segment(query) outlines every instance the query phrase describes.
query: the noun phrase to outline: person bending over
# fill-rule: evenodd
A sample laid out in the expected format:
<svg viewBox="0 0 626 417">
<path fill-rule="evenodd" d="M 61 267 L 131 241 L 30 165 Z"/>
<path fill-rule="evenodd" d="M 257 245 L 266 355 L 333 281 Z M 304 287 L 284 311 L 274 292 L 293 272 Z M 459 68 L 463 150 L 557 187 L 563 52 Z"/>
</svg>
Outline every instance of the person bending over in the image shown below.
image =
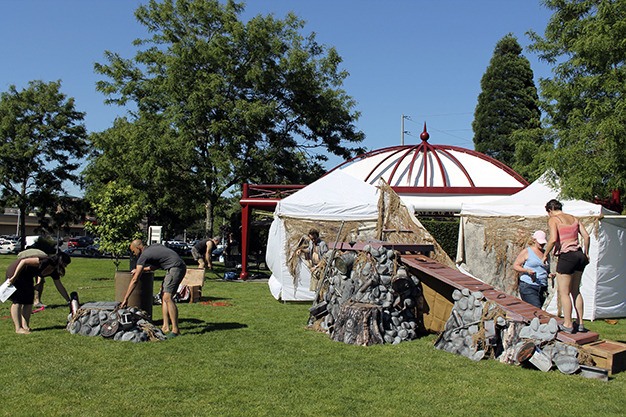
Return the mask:
<svg viewBox="0 0 626 417">
<path fill-rule="evenodd" d="M 130 249 L 133 254 L 138 257 L 137 263 L 132 275 L 127 292 L 120 306 L 125 308 L 128 304 L 128 299 L 135 288 L 143 272 L 158 269 L 164 269 L 166 273 L 163 283 L 162 309 L 163 319 L 163 324 L 162 329 L 168 338 L 178 336 L 180 333 L 178 321 L 178 310 L 176 304 L 172 298 L 185 275 L 186 271 L 186 266 L 183 260 L 175 251 L 160 244 L 153 244 L 149 246 L 145 246 L 142 240 L 136 239 L 130 245 Z"/>
<path fill-rule="evenodd" d="M 10 297 L 12 302 L 11 309 L 11 317 L 14 323 L 16 333 L 23 334 L 27 334 L 31 332 L 30 325 L 30 318 L 32 311 L 35 292 L 35 280 L 39 277 L 45 277 L 49 276 L 53 278 L 55 286 L 63 298 L 69 303 L 70 298 L 60 279 L 65 273 L 65 267 L 71 263 L 71 258 L 65 253 L 62 252 L 58 254 L 47 256 L 37 256 L 18 258 L 9 265 L 6 272 L 6 277 L 10 284 L 15 286 L 16 290 Z"/>
</svg>

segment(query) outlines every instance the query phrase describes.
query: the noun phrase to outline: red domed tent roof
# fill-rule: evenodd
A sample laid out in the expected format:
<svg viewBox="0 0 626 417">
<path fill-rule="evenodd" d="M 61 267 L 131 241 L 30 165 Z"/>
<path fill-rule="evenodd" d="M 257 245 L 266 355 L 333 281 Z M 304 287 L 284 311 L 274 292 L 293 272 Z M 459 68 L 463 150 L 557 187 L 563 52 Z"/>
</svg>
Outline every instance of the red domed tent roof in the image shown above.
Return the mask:
<svg viewBox="0 0 626 417">
<path fill-rule="evenodd" d="M 422 140 L 420 144 L 394 146 L 375 150 L 356 157 L 339 165 L 335 168 L 371 184 L 376 185 L 381 178 L 390 185 L 402 198 L 405 203 L 413 206 L 416 211 L 460 211 L 462 203 L 486 202 L 516 193 L 527 186 L 528 182 L 509 167 L 498 161 L 479 152 L 455 146 L 445 145 L 433 145 L 428 142 L 429 136 L 424 125 L 424 132 L 419 136 Z"/>
</svg>

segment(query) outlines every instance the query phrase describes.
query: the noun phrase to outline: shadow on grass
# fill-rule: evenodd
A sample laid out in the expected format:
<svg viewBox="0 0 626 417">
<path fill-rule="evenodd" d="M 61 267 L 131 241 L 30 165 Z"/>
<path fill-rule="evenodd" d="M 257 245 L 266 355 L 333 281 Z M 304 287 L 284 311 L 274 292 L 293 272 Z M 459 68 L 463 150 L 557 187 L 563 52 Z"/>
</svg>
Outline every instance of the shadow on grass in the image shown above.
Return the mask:
<svg viewBox="0 0 626 417">
<path fill-rule="evenodd" d="M 32 332 L 37 332 L 51 330 L 65 330 L 67 326 L 63 325 L 54 325 L 56 326 L 40 327 L 36 327 L 32 329 Z"/>
<path fill-rule="evenodd" d="M 179 320 L 179 325 L 186 334 L 196 334 L 198 335 L 210 332 L 246 328 L 249 326 L 243 323 L 229 322 L 209 323 L 203 320 L 192 318 L 184 318 Z M 162 326 L 162 320 L 157 320 L 152 323 L 158 326 Z"/>
<path fill-rule="evenodd" d="M 208 323 L 204 322 L 205 324 L 203 328 L 199 331 L 193 332 L 189 332 L 195 334 L 202 334 L 215 331 L 231 330 L 236 329 L 247 328 L 247 324 L 232 322 Z"/>
</svg>

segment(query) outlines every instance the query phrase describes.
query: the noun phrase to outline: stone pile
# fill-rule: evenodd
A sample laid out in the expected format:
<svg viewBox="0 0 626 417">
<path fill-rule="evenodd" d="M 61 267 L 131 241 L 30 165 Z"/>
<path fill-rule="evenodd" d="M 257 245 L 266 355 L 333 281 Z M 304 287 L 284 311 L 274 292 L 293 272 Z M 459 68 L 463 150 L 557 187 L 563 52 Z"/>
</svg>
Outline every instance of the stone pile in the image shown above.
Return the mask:
<svg viewBox="0 0 626 417">
<path fill-rule="evenodd" d="M 575 346 L 557 341 L 558 325 L 556 319 L 551 318 L 548 323 L 541 324 L 539 318 L 534 318 L 528 323 L 513 322 L 506 319 L 506 314 L 497 304 L 486 300 L 480 291 L 472 292 L 467 289 L 460 290 L 456 289 L 452 295 L 454 302 L 449 319 L 435 343 L 436 348 L 464 356 L 473 360 L 478 361 L 486 357 L 491 357 L 508 364 L 532 366 L 543 371 L 548 371 L 554 367 L 566 375 L 579 371 L 579 356 L 582 352 Z"/>
<path fill-rule="evenodd" d="M 153 325 L 144 311 L 135 307 L 119 308 L 119 302 L 94 302 L 85 304 L 75 312 L 68 315 L 67 329 L 70 333 L 93 337 L 98 336 L 115 340 L 138 342 L 165 340 L 166 338 L 161 329 Z"/>
<path fill-rule="evenodd" d="M 576 372 L 580 369 L 579 356 L 582 356 L 582 352 L 577 346 L 560 342 L 556 338 L 558 331 L 558 323 L 553 317 L 547 323 L 541 324 L 538 318 L 533 318 L 530 323 L 518 329 L 516 337 L 511 338 L 515 343 L 508 343 L 508 348 L 501 356 L 501 361 L 506 363 L 525 364 L 529 363 L 538 369 L 546 372 L 555 367 L 564 374 L 571 374 Z M 588 362 L 587 357 L 583 361 Z"/>
<path fill-rule="evenodd" d="M 320 294 L 311 311 L 322 309 L 323 313 L 310 317 L 309 324 L 319 322 L 319 327 L 332 335 L 342 309 L 348 303 L 359 303 L 360 306 L 369 305 L 382 311 L 377 329 L 385 343 L 396 344 L 416 338 L 421 327 L 420 307 L 424 304 L 418 278 L 412 275 L 403 267 L 397 268 L 395 252 L 382 247 L 378 248 L 372 245 L 365 245 L 361 252 L 350 251 L 345 252 L 332 259 L 324 259 L 329 263 L 326 278 L 322 284 Z"/>
<path fill-rule="evenodd" d="M 486 303 L 483 294 L 479 291 L 471 292 L 465 288 L 461 290 L 455 289 L 452 294 L 454 302 L 450 317 L 447 321 L 443 331 L 435 343 L 436 348 L 464 356 L 476 361 L 482 360 L 487 351 L 497 344 L 497 329 L 506 326 L 506 319 L 495 303 Z"/>
</svg>

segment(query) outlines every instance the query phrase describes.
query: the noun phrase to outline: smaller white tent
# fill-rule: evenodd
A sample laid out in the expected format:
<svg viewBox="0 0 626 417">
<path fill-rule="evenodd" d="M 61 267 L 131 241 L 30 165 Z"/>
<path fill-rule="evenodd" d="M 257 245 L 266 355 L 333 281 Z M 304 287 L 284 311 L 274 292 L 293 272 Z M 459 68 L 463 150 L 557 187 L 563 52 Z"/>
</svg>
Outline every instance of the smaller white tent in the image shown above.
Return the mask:
<svg viewBox="0 0 626 417">
<path fill-rule="evenodd" d="M 547 216 L 544 205 L 551 199 L 558 198 L 559 192 L 548 185 L 546 180 L 542 177 L 521 191 L 511 196 L 484 204 L 462 204 L 457 261 L 462 269 L 503 291 L 509 292 L 516 275 L 511 266 L 525 241 L 535 229 L 547 230 Z M 590 263 L 585 269 L 582 279 L 581 291 L 585 304 L 583 318 L 589 320 L 614 317 L 626 317 L 626 240 L 626 216 L 619 216 L 599 205 L 577 200 L 560 200 L 563 204 L 563 211 L 580 218 L 586 226 L 591 238 L 590 249 Z M 557 294 L 553 294 L 545 310 L 553 314 L 557 313 Z"/>
<path fill-rule="evenodd" d="M 302 265 L 298 270 L 297 278 L 292 275 L 288 267 L 287 255 L 290 251 L 288 240 L 289 233 L 287 221 L 291 219 L 307 221 L 314 225 L 316 221 L 332 222 L 351 221 L 375 223 L 378 217 L 378 189 L 337 169 L 297 192 L 279 201 L 274 213 L 274 218 L 269 231 L 266 255 L 266 262 L 272 274 L 269 280 L 270 291 L 275 298 L 287 301 L 312 301 L 316 293 L 310 289 L 310 271 Z M 321 235 L 330 245 L 336 236 L 327 236 Z"/>
</svg>

